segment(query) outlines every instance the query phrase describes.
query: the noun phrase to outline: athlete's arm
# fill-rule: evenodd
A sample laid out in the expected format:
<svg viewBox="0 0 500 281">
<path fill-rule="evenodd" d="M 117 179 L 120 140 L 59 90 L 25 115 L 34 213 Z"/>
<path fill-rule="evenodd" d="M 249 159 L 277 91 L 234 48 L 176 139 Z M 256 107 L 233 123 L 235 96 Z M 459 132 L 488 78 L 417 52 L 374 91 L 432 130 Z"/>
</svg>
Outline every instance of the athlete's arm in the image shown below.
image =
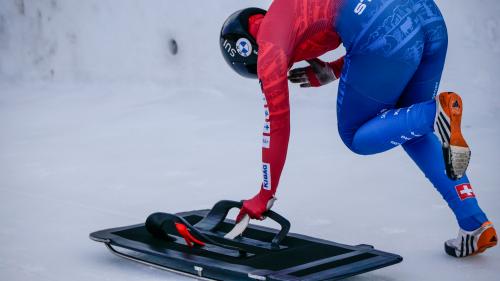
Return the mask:
<svg viewBox="0 0 500 281">
<path fill-rule="evenodd" d="M 262 88 L 265 98 L 265 112 L 266 117 L 263 138 L 262 158 L 263 166 L 268 165 L 270 169 L 268 174 L 269 182 L 266 182 L 266 175 L 264 171 L 264 179 L 262 189 L 270 191 L 273 195 L 276 191 L 280 177 L 286 158 L 290 132 L 290 120 L 289 93 L 287 75 L 289 60 L 284 50 L 279 46 L 269 44 L 262 55 L 262 60 L 259 61 L 259 76 Z"/>
<path fill-rule="evenodd" d="M 262 168 L 263 180 L 259 192 L 251 199 L 245 201 L 241 212 L 237 220 L 239 220 L 246 214 L 255 219 L 262 219 L 262 214 L 272 206 L 269 203 L 274 196 L 276 192 L 286 157 L 289 142 L 290 130 L 289 94 L 287 76 L 289 60 L 284 49 L 280 46 L 267 42 L 261 42 L 259 45 L 259 52 L 258 73 L 264 97 L 264 103 L 265 120 L 263 129 L 262 160 Z"/>
</svg>

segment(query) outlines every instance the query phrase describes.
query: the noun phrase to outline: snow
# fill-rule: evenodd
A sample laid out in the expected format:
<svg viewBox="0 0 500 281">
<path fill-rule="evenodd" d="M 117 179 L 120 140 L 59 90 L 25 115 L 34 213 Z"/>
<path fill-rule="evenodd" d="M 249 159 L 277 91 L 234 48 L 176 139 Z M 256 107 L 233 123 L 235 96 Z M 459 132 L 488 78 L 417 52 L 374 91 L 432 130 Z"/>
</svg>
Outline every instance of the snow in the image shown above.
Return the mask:
<svg viewBox="0 0 500 281">
<path fill-rule="evenodd" d="M 0 223 L 0 280 L 76 280 L 191 280 L 186 278 L 132 263 L 112 256 L 102 246 L 88 239 L 88 233 L 100 229 L 138 223 L 153 211 L 175 212 L 209 207 L 220 199 L 241 199 L 250 197 L 259 188 L 261 132 L 263 116 L 259 83 L 237 77 L 224 65 L 217 42 L 219 27 L 230 12 L 250 5 L 267 6 L 270 1 L 154 1 L 0 0 Z M 335 103 L 337 83 L 320 89 L 301 90 L 291 86 L 292 134 L 288 157 L 274 209 L 292 220 L 292 231 L 349 244 L 366 243 L 404 256 L 404 263 L 349 279 L 359 280 L 497 280 L 500 273 L 500 251 L 496 248 L 476 257 L 458 260 L 445 256 L 442 242 L 456 235 L 457 225 L 445 203 L 401 149 L 369 157 L 353 155 L 341 142 L 336 129 Z M 500 222 L 499 152 L 500 68 L 500 4 L 497 0 L 447 1 L 438 1 L 447 21 L 450 37 L 449 53 L 441 89 L 461 92 L 465 105 L 464 130 L 473 152 L 469 174 L 481 205 L 493 222 Z M 179 43 L 179 55 L 169 54 L 168 41 L 173 38 Z"/>
</svg>

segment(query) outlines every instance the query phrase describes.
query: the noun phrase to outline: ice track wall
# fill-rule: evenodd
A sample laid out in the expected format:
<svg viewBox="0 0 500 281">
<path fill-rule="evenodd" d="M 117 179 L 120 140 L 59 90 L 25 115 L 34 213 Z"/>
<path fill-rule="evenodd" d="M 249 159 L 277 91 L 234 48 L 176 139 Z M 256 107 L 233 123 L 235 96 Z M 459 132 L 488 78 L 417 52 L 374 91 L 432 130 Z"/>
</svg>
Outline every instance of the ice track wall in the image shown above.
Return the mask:
<svg viewBox="0 0 500 281">
<path fill-rule="evenodd" d="M 116 0 L 0 0 L 0 79 L 12 81 L 27 80 L 92 80 L 119 81 L 123 80 L 181 82 L 195 78 L 198 81 L 213 81 L 213 72 L 229 72 L 222 65 L 218 44 L 219 29 L 226 16 L 236 9 L 249 5 L 267 7 L 270 1 L 243 1 L 221 0 L 213 1 L 191 0 L 180 1 L 168 0 Z M 170 52 L 170 39 L 176 40 L 179 48 L 177 56 Z"/>
<path fill-rule="evenodd" d="M 0 0 L 0 82 L 14 82 L 39 80 L 50 81 L 117 81 L 160 82 L 168 84 L 189 85 L 195 82 L 206 87 L 216 84 L 223 84 L 236 77 L 222 62 L 217 40 L 220 26 L 226 17 L 235 10 L 248 6 L 268 7 L 272 0 L 217 0 L 211 1 L 195 0 Z M 500 60 L 500 3 L 496 0 L 439 0 L 438 3 L 447 21 L 450 35 L 450 45 L 443 86 L 456 88 L 461 77 L 468 77 L 482 86 L 497 83 L 496 74 Z M 175 56 L 170 53 L 170 39 L 175 39 L 180 51 Z M 475 65 L 482 65 L 480 70 L 469 68 Z M 239 83 L 251 83 L 240 78 Z M 454 81 L 450 85 L 447 80 Z"/>
</svg>

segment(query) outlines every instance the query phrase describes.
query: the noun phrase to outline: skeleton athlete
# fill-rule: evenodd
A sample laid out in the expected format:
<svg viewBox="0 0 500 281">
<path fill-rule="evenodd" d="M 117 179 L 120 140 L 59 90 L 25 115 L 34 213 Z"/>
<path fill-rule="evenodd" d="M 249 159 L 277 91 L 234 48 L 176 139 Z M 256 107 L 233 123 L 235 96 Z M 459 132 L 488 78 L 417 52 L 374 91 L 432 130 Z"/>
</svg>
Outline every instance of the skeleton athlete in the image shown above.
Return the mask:
<svg viewBox="0 0 500 281">
<path fill-rule="evenodd" d="M 446 57 L 448 40 L 446 25 L 438 7 L 432 0 L 274 0 L 268 11 L 256 8 L 250 8 L 235 12 L 225 22 L 221 32 L 221 50 L 230 67 L 243 76 L 259 79 L 265 98 L 265 121 L 262 152 L 263 182 L 259 191 L 254 197 L 244 202 L 237 220 L 247 217 L 260 220 L 272 205 L 286 157 L 290 133 L 290 118 L 288 80 L 303 87 L 317 87 L 339 79 L 337 103 L 338 131 L 345 145 L 356 154 L 367 155 L 379 153 L 401 146 L 441 194 L 455 215 L 460 228 L 458 237 L 445 242 L 445 251 L 453 257 L 463 257 L 480 253 L 497 244 L 497 237 L 493 225 L 479 206 L 466 172 L 471 152 L 461 132 L 462 102 L 460 96 L 452 92 L 437 93 Z M 342 45 L 346 48 L 346 56 L 332 62 L 323 62 L 318 57 Z M 309 62 L 309 67 L 292 69 L 293 64 L 305 60 Z"/>
</svg>

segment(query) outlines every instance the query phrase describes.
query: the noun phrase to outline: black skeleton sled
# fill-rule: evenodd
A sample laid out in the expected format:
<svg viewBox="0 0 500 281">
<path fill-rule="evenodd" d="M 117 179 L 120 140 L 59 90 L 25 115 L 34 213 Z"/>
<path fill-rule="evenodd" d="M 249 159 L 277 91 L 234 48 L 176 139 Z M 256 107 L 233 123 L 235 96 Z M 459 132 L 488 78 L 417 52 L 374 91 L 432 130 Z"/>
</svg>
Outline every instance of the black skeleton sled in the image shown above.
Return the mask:
<svg viewBox="0 0 500 281">
<path fill-rule="evenodd" d="M 103 243 L 114 255 L 149 266 L 193 277 L 199 280 L 256 280 L 269 281 L 302 280 L 310 281 L 323 280 L 338 280 L 396 264 L 402 261 L 402 256 L 377 250 L 373 246 L 367 245 L 351 246 L 297 234 L 289 233 L 290 221 L 273 211 L 266 212 L 266 216 L 281 225 L 279 230 L 250 224 L 243 221 L 237 224 L 226 217 L 232 208 L 241 208 L 242 202 L 220 201 L 210 210 L 189 211 L 175 214 L 157 213 L 150 215 L 145 223 L 99 231 L 90 234 L 90 239 Z"/>
</svg>

